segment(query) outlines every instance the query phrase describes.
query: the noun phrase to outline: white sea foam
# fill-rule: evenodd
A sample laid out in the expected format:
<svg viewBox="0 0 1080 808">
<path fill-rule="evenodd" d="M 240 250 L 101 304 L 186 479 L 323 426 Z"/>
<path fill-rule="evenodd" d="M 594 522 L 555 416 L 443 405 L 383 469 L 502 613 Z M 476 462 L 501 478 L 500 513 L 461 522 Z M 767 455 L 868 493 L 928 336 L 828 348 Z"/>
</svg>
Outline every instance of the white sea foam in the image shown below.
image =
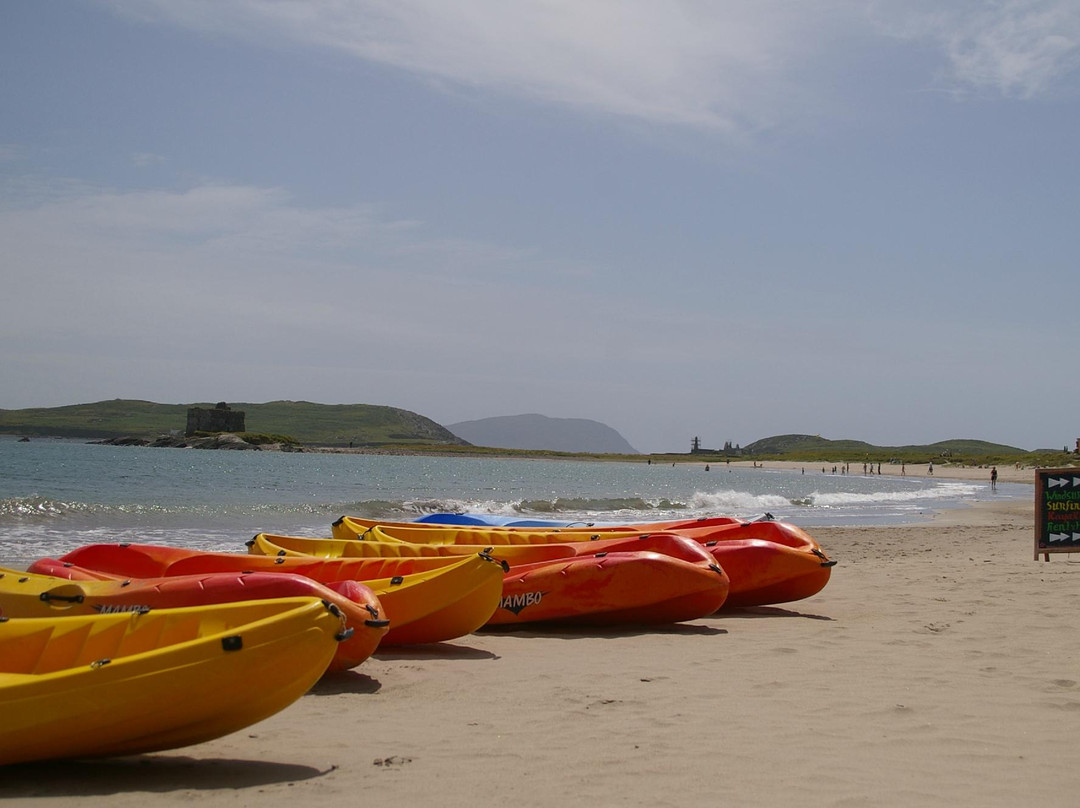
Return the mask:
<svg viewBox="0 0 1080 808">
<path fill-rule="evenodd" d="M 895 491 L 873 491 L 864 493 L 847 491 L 839 492 L 814 492 L 807 498 L 812 506 L 825 508 L 858 505 L 875 505 L 925 503 L 961 499 L 973 496 L 980 490 L 980 486 L 963 483 L 946 483 L 929 488 Z"/>
<path fill-rule="evenodd" d="M 776 494 L 756 494 L 728 489 L 724 491 L 712 492 L 695 492 L 689 499 L 689 508 L 695 512 L 711 512 L 737 516 L 755 515 L 790 506 L 792 504 L 789 498 Z"/>
</svg>

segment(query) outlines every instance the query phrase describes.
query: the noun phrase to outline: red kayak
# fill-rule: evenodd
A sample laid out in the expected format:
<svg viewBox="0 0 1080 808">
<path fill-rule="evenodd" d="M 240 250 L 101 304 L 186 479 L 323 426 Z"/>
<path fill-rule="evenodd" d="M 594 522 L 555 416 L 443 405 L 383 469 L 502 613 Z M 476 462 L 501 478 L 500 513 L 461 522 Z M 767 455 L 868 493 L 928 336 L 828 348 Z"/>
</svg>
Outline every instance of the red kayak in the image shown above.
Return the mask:
<svg viewBox="0 0 1080 808">
<path fill-rule="evenodd" d="M 339 671 L 355 667 L 371 656 L 388 629 L 389 621 L 381 616 L 381 606 L 373 591 L 357 581 L 343 581 L 322 585 L 306 577 L 291 574 L 246 572 L 126 580 L 83 571 L 56 561 L 44 560 L 35 564 L 35 572 L 0 571 L 0 615 L 7 617 L 54 617 L 215 604 L 302 596 L 320 598 L 339 611 L 344 621 L 343 635 L 328 671 Z"/>
<path fill-rule="evenodd" d="M 498 605 L 504 568 L 490 556 L 469 556 L 393 559 L 332 559 L 274 558 L 226 553 L 203 552 L 180 547 L 134 544 L 97 544 L 80 547 L 63 556 L 59 561 L 92 571 L 78 573 L 90 577 L 154 578 L 252 571 L 298 574 L 332 587 L 340 582 L 368 584 L 375 593 L 390 624 L 381 645 L 440 642 L 468 634 L 483 625 Z M 57 562 L 46 560 L 33 563 L 30 570 L 46 572 L 56 568 Z"/>
</svg>

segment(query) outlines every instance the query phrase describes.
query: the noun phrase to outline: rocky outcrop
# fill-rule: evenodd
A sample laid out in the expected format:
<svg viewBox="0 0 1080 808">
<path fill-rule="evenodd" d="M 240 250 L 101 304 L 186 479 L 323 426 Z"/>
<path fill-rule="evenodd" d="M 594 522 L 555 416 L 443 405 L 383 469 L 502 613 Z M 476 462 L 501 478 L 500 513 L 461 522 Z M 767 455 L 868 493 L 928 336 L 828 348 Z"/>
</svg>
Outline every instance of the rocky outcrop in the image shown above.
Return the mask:
<svg viewBox="0 0 1080 808">
<path fill-rule="evenodd" d="M 229 433 L 222 433 L 210 436 L 163 436 L 153 439 L 130 437 L 114 438 L 93 442 L 98 444 L 122 446 L 144 446 L 174 448 L 244 450 L 260 450 L 302 452 L 303 448 L 294 444 L 267 444 L 257 445 L 247 442 L 237 435 Z"/>
</svg>

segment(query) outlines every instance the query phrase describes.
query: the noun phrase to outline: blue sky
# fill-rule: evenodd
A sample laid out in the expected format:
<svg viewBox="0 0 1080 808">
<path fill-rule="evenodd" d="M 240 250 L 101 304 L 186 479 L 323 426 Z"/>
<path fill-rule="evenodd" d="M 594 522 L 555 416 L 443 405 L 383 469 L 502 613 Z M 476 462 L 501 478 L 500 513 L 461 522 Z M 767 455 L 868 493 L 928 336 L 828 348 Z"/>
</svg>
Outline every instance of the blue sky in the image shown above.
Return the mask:
<svg viewBox="0 0 1080 808">
<path fill-rule="evenodd" d="M 529 412 L 603 421 L 642 451 L 685 451 L 696 434 L 708 447 L 794 432 L 896 445 L 975 437 L 1031 449 L 1071 446 L 1080 433 L 1076 363 L 1080 186 L 1080 6 L 1075 0 L 739 2 L 424 0 L 43 0 L 0 4 L 0 408 L 20 408 L 132 397 L 162 402 L 299 400 L 393 405 L 444 423 Z"/>
</svg>

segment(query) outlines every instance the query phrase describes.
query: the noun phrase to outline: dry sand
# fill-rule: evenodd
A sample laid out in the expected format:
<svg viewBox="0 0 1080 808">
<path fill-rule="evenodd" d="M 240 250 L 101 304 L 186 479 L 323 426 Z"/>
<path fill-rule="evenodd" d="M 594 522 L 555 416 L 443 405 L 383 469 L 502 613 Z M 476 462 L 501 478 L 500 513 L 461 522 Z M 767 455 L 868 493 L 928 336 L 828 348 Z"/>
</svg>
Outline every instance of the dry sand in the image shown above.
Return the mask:
<svg viewBox="0 0 1080 808">
<path fill-rule="evenodd" d="M 828 588 L 813 598 L 779 607 L 740 610 L 658 631 L 478 633 L 447 644 L 381 653 L 355 671 L 323 680 L 311 694 L 265 722 L 216 741 L 176 751 L 109 761 L 21 766 L 0 772 L 0 794 L 9 805 L 67 806 L 74 797 L 112 806 L 224 805 L 567 806 L 1075 806 L 1080 800 L 1080 771 L 1072 758 L 1080 724 L 1080 660 L 1073 607 L 1080 607 L 1080 556 L 1057 555 L 1050 563 L 1033 560 L 1033 505 L 1014 500 L 955 510 L 924 526 L 819 529 L 813 533 L 838 562 Z"/>
</svg>

